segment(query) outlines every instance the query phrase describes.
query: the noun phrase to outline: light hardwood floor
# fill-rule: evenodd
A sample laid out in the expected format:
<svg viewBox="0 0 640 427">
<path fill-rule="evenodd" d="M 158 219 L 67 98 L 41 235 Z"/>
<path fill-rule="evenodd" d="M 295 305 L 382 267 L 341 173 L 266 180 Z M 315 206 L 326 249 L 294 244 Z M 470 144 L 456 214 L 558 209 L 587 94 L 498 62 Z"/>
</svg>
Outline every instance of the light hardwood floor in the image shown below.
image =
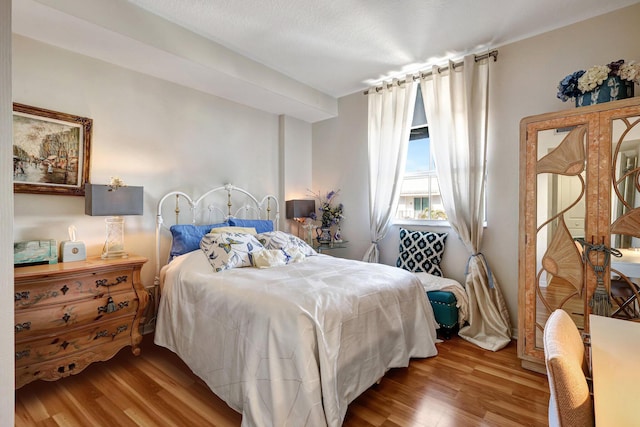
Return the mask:
<svg viewBox="0 0 640 427">
<path fill-rule="evenodd" d="M 549 394 L 546 376 L 521 369 L 514 340 L 507 348 L 497 352 L 485 351 L 457 337 L 438 344 L 439 355 L 433 358 L 413 360 L 408 368 L 400 368 L 389 371 L 380 384 L 369 389 L 349 406 L 344 427 L 382 426 L 450 427 L 471 426 L 546 426 Z M 78 375 L 52 382 L 35 381 L 16 391 L 16 426 L 240 426 L 241 417 L 213 394 L 174 354 L 153 344 L 151 334 L 143 338 L 141 355 L 135 358 L 127 347 L 109 361 L 93 364 Z"/>
</svg>

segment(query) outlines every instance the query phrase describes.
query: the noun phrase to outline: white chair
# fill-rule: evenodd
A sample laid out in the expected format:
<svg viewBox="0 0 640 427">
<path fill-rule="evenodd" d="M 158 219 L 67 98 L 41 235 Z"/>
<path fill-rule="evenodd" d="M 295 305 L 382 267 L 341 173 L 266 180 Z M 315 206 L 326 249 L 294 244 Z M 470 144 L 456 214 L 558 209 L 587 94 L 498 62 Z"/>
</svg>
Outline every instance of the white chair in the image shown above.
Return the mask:
<svg viewBox="0 0 640 427">
<path fill-rule="evenodd" d="M 550 390 L 550 397 L 548 417 L 550 426 L 571 427 L 589 427 L 594 426 L 594 415 L 592 399 L 585 373 L 585 352 L 583 340 L 577 327 L 569 315 L 562 308 L 554 311 L 548 319 L 544 329 L 544 342 L 545 360 Z"/>
</svg>

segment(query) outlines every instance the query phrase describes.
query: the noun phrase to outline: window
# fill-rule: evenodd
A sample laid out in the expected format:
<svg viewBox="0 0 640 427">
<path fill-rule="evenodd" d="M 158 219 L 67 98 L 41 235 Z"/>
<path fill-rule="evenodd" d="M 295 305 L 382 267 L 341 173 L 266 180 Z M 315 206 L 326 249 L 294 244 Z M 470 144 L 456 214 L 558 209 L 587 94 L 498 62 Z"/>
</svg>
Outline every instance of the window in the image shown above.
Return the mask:
<svg viewBox="0 0 640 427">
<path fill-rule="evenodd" d="M 443 205 L 430 143 L 429 132 L 421 91 L 418 86 L 416 101 L 404 174 L 396 216 L 396 220 L 430 220 L 443 221 L 447 220 Z"/>
</svg>

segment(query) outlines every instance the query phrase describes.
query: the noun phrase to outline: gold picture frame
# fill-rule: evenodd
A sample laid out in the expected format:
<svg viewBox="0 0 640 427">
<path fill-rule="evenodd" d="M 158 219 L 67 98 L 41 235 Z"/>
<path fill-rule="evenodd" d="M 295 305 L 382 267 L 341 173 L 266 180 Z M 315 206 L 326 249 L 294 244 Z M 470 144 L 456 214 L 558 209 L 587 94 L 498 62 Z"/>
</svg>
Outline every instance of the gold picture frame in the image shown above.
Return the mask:
<svg viewBox="0 0 640 427">
<path fill-rule="evenodd" d="M 13 103 L 13 176 L 15 193 L 29 193 L 84 196 L 84 188 L 89 176 L 92 119 L 26 105 Z"/>
</svg>

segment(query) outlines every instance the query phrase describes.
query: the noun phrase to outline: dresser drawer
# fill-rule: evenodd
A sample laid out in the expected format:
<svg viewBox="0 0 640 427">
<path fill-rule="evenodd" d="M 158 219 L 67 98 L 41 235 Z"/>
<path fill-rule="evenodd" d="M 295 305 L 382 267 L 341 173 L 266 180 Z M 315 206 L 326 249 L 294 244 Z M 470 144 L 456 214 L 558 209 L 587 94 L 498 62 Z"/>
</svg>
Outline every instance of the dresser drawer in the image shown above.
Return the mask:
<svg viewBox="0 0 640 427">
<path fill-rule="evenodd" d="M 34 280 L 27 283 L 15 283 L 14 305 L 16 310 L 37 307 L 49 304 L 59 304 L 85 298 L 100 298 L 109 291 L 112 293 L 132 289 L 133 269 L 125 269 L 121 270 L 89 274 L 81 276 Z"/>
<path fill-rule="evenodd" d="M 25 340 L 32 336 L 50 333 L 62 334 L 65 329 L 100 321 L 107 321 L 112 318 L 131 315 L 135 314 L 138 308 L 138 299 L 135 292 L 129 290 L 128 292 L 112 293 L 113 305 L 109 305 L 109 300 L 107 296 L 98 299 L 73 301 L 67 304 L 51 306 L 44 306 L 37 310 L 21 310 L 15 312 L 15 336 L 16 342 Z"/>
<path fill-rule="evenodd" d="M 132 315 L 116 318 L 110 321 L 70 330 L 52 337 L 40 338 L 23 342 L 16 342 L 15 349 L 15 366 L 20 367 L 35 364 L 62 357 L 67 357 L 76 352 L 85 350 L 108 343 L 115 340 L 119 340 L 123 336 L 127 337 L 127 343 L 131 333 Z"/>
<path fill-rule="evenodd" d="M 79 373 L 89 365 L 94 362 L 107 360 L 114 356 L 119 350 L 131 344 L 131 340 L 129 336 L 123 333 L 118 335 L 113 339 L 99 346 L 86 350 L 73 353 L 67 356 L 53 359 L 40 363 L 36 363 L 15 367 L 15 386 L 18 388 L 32 381 L 39 379 L 50 381 Z"/>
</svg>

